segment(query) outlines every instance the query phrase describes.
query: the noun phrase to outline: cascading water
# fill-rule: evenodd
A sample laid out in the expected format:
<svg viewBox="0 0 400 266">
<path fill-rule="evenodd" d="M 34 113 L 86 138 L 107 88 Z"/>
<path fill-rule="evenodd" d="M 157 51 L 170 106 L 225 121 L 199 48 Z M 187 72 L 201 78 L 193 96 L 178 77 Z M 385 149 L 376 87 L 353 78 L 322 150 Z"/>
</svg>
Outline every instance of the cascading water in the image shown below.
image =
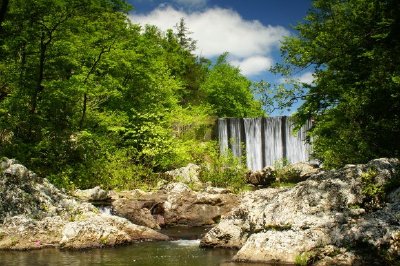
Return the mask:
<svg viewBox="0 0 400 266">
<path fill-rule="evenodd" d="M 282 133 L 282 117 L 270 117 L 265 119 L 264 131 L 265 149 L 265 157 L 263 166 L 272 165 L 278 160 L 282 159 L 284 156 L 283 152 Z"/>
<path fill-rule="evenodd" d="M 229 120 L 229 131 L 230 135 L 229 142 L 233 155 L 237 157 L 241 157 L 242 155 L 242 140 L 245 136 L 242 136 L 241 124 L 241 119 L 236 118 L 232 118 L 230 119 Z"/>
<path fill-rule="evenodd" d="M 262 118 L 245 118 L 244 121 L 245 136 L 246 148 L 246 157 L 247 165 L 249 169 L 262 169 L 263 165 L 262 158 L 262 143 L 261 128 L 261 124 Z"/>
<path fill-rule="evenodd" d="M 285 134 L 286 138 L 287 152 L 286 157 L 289 162 L 304 162 L 309 160 L 309 152 L 310 148 L 306 141 L 306 129 L 308 126 L 300 128 L 297 133 L 293 133 L 294 127 L 292 120 L 291 122 L 289 119 L 285 126 Z"/>
<path fill-rule="evenodd" d="M 218 119 L 218 130 L 219 142 L 220 152 L 221 154 L 225 153 L 228 149 L 228 140 L 227 119 Z"/>
<path fill-rule="evenodd" d="M 306 136 L 306 131 L 311 127 L 310 123 L 304 126 L 295 134 L 293 132 L 293 123 L 289 117 L 281 117 L 257 118 L 223 118 L 218 119 L 218 131 L 220 147 L 220 151 L 223 155 L 229 148 L 233 155 L 237 157 L 245 155 L 248 169 L 255 170 L 259 170 L 266 166 L 271 166 L 277 161 L 285 158 L 291 163 L 308 161 L 311 147 L 305 142 Z M 245 145 L 245 154 L 243 154 L 243 142 Z"/>
</svg>

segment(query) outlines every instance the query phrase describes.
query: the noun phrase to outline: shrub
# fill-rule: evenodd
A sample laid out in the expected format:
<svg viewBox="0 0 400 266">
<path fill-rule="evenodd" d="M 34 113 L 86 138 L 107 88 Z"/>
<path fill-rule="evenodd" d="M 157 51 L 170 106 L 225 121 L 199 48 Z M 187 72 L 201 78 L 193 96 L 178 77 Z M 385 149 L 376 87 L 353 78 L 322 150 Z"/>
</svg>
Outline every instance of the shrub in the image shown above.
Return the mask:
<svg viewBox="0 0 400 266">
<path fill-rule="evenodd" d="M 241 158 L 236 157 L 229 151 L 221 155 L 218 152 L 215 144 L 214 149 L 210 149 L 208 161 L 203 164 L 201 173 L 200 178 L 202 182 L 210 182 L 214 186 L 218 186 L 230 188 L 234 191 L 238 191 L 242 190 L 246 188 L 246 181 L 245 177 L 247 170 L 243 157 Z"/>
</svg>

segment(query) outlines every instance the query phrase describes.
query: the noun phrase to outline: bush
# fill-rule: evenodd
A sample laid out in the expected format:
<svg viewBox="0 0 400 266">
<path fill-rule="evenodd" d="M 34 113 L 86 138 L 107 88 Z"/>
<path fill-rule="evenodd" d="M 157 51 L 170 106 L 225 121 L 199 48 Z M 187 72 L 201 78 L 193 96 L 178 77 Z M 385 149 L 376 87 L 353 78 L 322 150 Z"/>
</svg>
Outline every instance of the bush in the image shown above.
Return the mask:
<svg viewBox="0 0 400 266">
<path fill-rule="evenodd" d="M 246 178 L 245 178 L 247 170 L 244 160 L 244 157 L 240 158 L 235 157 L 229 150 L 221 156 L 217 150 L 219 148 L 215 145 L 213 149 L 210 150 L 208 161 L 203 164 L 200 179 L 203 182 L 210 182 L 213 186 L 226 187 L 231 189 L 236 192 L 237 192 L 246 188 Z"/>
</svg>

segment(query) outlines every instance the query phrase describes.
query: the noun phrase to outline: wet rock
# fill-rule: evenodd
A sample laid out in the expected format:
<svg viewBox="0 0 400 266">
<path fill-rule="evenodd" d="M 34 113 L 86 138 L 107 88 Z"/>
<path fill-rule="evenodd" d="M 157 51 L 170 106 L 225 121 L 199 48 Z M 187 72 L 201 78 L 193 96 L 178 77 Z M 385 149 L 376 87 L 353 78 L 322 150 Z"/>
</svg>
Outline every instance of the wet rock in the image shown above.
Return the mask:
<svg viewBox="0 0 400 266">
<path fill-rule="evenodd" d="M 400 174 L 396 172 L 400 164 L 398 159 L 376 159 L 364 165 L 349 165 L 339 170 L 314 173 L 306 180 L 289 189 L 262 189 L 257 191 L 244 193 L 240 204 L 228 214 L 222 218 L 221 222 L 204 236 L 201 242 L 202 246 L 236 247 L 241 249 L 234 258 L 239 261 L 285 262 L 294 263 L 297 257 L 306 253 L 312 254 L 316 258 L 323 247 L 331 245 L 338 249 L 346 247 L 349 249 L 339 254 L 331 254 L 330 259 L 324 258 L 325 263 L 332 262 L 335 266 L 342 263 L 359 262 L 366 262 L 357 250 L 359 246 L 366 247 L 380 254 L 389 254 L 394 258 L 400 258 L 398 239 L 400 228 L 400 203 L 398 199 L 396 190 L 390 194 L 388 201 L 370 208 L 376 197 L 366 193 L 371 187 L 376 189 L 388 187 Z"/>
</svg>

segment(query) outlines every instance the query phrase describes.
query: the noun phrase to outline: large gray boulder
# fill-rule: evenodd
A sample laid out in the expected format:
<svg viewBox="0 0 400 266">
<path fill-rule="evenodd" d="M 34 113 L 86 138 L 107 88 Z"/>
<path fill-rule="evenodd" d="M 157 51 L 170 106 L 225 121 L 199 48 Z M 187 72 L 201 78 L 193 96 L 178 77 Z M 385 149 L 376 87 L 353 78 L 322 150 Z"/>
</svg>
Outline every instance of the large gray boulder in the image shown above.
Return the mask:
<svg viewBox="0 0 400 266">
<path fill-rule="evenodd" d="M 51 184 L 44 178 L 39 178 L 25 167 L 14 160 L 3 158 L 0 163 L 0 249 L 10 249 L 17 250 L 34 249 L 54 246 L 64 248 L 84 248 L 106 246 L 110 246 L 148 239 L 164 240 L 168 237 L 149 228 L 133 224 L 124 218 L 99 213 L 98 209 L 89 203 L 83 202 L 63 193 Z"/>
<path fill-rule="evenodd" d="M 341 261 L 351 264 L 362 263 L 364 258 L 359 251 L 359 246 L 393 258 L 399 258 L 400 234 L 400 203 L 397 189 L 389 194 L 389 186 L 398 186 L 400 162 L 396 159 L 376 159 L 364 165 L 349 165 L 339 170 L 322 172 L 312 175 L 306 181 L 298 183 L 295 187 L 284 189 L 263 189 L 253 192 L 248 192 L 243 195 L 240 205 L 222 219 L 220 223 L 204 236 L 201 242 L 202 246 L 232 247 L 240 249 L 234 259 L 238 261 L 284 262 L 293 263 L 303 256 L 308 256 L 310 260 L 319 261 L 320 265 L 328 265 L 337 264 Z M 328 247 L 334 247 L 331 253 L 327 252 Z M 385 203 L 385 198 L 390 200 Z M 333 256 L 337 259 L 332 261 Z"/>
</svg>

